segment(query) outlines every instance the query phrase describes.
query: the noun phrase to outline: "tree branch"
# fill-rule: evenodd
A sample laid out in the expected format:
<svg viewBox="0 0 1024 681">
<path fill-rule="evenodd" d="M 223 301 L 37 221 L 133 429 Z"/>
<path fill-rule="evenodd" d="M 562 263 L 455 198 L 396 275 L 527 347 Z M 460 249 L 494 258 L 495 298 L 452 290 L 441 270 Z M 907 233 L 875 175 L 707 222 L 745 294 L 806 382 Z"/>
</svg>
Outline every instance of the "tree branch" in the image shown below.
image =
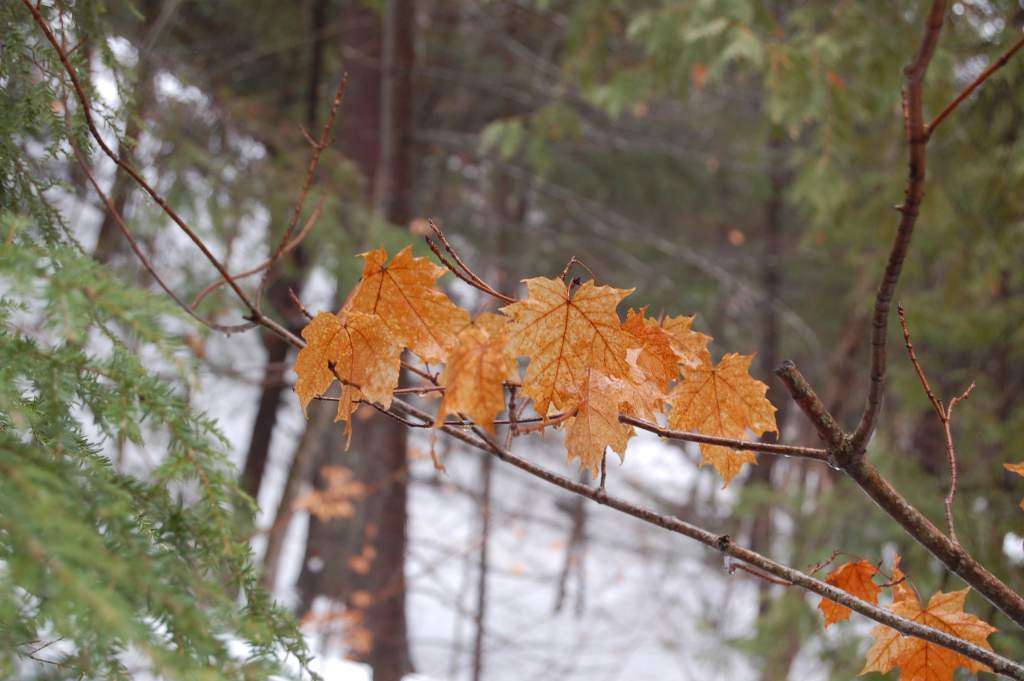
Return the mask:
<svg viewBox="0 0 1024 681">
<path fill-rule="evenodd" d="M 256 307 L 261 309 L 263 296 L 269 280 L 273 266 L 290 250 L 294 247 L 290 242 L 303 208 L 317 168 L 321 154 L 326 149 L 330 142 L 330 134 L 343 99 L 347 81 L 347 74 L 344 74 L 338 84 L 333 101 L 319 139 L 312 141 L 307 132 L 303 131 L 313 148 L 311 156 L 301 190 L 295 204 L 289 224 L 273 254 L 266 264 L 265 271 L 257 290 L 256 301 Z M 320 206 L 318 206 L 315 214 L 319 214 Z M 310 220 L 315 223 L 315 218 Z"/>
<path fill-rule="evenodd" d="M 1024 681 L 1024 667 L 1007 658 L 941 631 L 901 617 L 891 611 L 868 603 L 824 582 L 734 543 L 729 536 L 716 534 L 672 516 L 663 515 L 608 494 L 603 490 L 577 482 L 532 463 L 503 448 L 477 429 L 475 436 L 455 427 L 443 426 L 441 431 L 549 483 L 660 528 L 683 535 L 770 575 L 845 606 L 877 622 L 891 627 L 904 634 L 922 639 L 957 652 L 989 666 L 995 671 L 1008 677 Z M 426 421 L 432 420 L 430 415 L 398 399 L 392 401 L 392 408 L 414 418 Z"/>
<path fill-rule="evenodd" d="M 975 90 L 998 70 L 1004 66 L 1024 45 L 1024 36 L 1022 36 L 994 62 L 990 65 L 943 109 L 926 127 L 926 131 L 929 136 L 957 107 L 963 101 L 971 95 Z"/>
<path fill-rule="evenodd" d="M 854 449 L 849 437 L 840 432 L 838 444 L 830 445 L 831 464 L 851 477 L 867 495 L 904 528 L 913 539 L 926 548 L 951 571 L 956 574 L 1020 626 L 1024 627 L 1024 598 L 996 577 L 956 542 L 941 532 L 936 526 L 893 487 L 864 456 L 862 450 Z M 776 372 L 819 431 L 826 430 L 835 422 L 827 411 L 821 414 L 804 404 L 820 404 L 820 400 L 792 362 L 785 362 Z"/>
<path fill-rule="evenodd" d="M 57 54 L 70 80 L 77 99 L 81 106 L 84 119 L 91 135 L 99 148 L 141 188 L 146 192 L 168 217 L 184 232 L 232 289 L 250 313 L 243 318 L 261 325 L 296 347 L 300 346 L 303 341 L 275 321 L 263 315 L 233 278 L 224 265 L 209 249 L 207 245 L 167 202 L 141 175 L 132 165 L 123 159 L 109 147 L 96 126 L 90 104 L 73 65 L 39 9 L 29 0 L 22 0 L 23 4 L 31 13 L 35 22 Z"/>
<path fill-rule="evenodd" d="M 712 436 L 690 432 L 670 430 L 648 421 L 624 414 L 620 414 L 619 421 L 656 434 L 664 438 L 713 445 L 724 446 L 739 450 L 806 458 L 822 461 L 827 461 L 828 450 L 819 448 L 767 443 Z"/>
<path fill-rule="evenodd" d="M 863 414 L 851 440 L 854 449 L 863 450 L 874 431 L 883 398 L 886 367 L 886 349 L 888 314 L 891 301 L 909 247 L 923 197 L 926 172 L 926 149 L 928 137 L 923 118 L 923 82 L 941 32 L 946 8 L 946 0 L 933 0 L 920 46 L 913 60 L 904 70 L 905 84 L 903 92 L 905 125 L 909 151 L 908 176 L 904 201 L 898 208 L 901 216 L 883 278 L 876 295 L 872 325 L 872 361 L 869 393 Z"/>
</svg>

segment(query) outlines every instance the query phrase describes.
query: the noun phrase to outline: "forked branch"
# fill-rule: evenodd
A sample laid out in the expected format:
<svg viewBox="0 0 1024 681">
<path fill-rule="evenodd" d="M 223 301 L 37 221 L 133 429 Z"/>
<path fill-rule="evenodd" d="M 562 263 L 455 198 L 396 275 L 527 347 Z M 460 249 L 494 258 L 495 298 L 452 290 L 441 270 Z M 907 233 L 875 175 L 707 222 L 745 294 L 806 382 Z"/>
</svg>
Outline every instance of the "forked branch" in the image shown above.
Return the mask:
<svg viewBox="0 0 1024 681">
<path fill-rule="evenodd" d="M 948 405 L 944 405 L 936 396 L 917 357 L 911 340 L 904 309 L 902 305 L 898 305 L 898 315 L 907 351 L 924 390 L 943 427 L 946 448 L 950 472 L 950 489 L 944 501 L 949 538 L 954 542 L 958 542 L 955 531 L 952 507 L 957 487 L 957 459 L 951 429 L 952 412 L 957 403 L 967 399 L 976 386 L 973 382 L 964 392 L 950 400 Z"/>
</svg>

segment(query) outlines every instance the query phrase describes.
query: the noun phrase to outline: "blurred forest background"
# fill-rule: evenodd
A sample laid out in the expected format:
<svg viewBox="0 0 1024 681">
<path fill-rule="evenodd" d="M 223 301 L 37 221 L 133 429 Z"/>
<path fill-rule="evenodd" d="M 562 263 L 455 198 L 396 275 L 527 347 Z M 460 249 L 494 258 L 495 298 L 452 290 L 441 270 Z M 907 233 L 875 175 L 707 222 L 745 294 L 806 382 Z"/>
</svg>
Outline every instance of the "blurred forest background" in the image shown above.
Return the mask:
<svg viewBox="0 0 1024 681">
<path fill-rule="evenodd" d="M 225 336 L 190 319 L 160 291 L 124 238 L 115 209 L 168 285 L 203 318 L 238 325 L 244 312 L 227 287 L 204 291 L 218 275 L 159 208 L 91 144 L 57 57 L 21 1 L 0 5 L 0 650 L 0 674 L 8 678 L 265 678 L 285 651 L 294 673 L 307 657 L 330 678 L 420 679 L 847 679 L 859 672 L 869 623 L 858 617 L 823 632 L 814 597 L 729 571 L 716 554 L 553 489 L 442 438 L 437 444 L 448 474 L 433 469 L 429 433 L 411 432 L 379 413 L 359 414 L 350 450 L 330 404 L 313 405 L 305 420 L 291 391 L 293 350 L 259 329 Z M 41 7 L 78 70 L 108 144 L 137 167 L 236 274 L 264 262 L 289 223 L 311 153 L 343 73 L 349 74 L 344 100 L 299 226 L 320 206 L 313 228 L 272 273 L 266 308 L 296 332 L 305 323 L 290 290 L 312 311 L 337 309 L 361 273 L 360 251 L 422 243 L 427 218 L 435 218 L 478 272 L 509 293 L 527 276 L 555 276 L 572 255 L 655 313 L 696 314 L 695 328 L 716 337 L 713 351 L 757 352 L 755 376 L 769 384 L 785 442 L 815 445 L 817 438 L 770 372 L 792 357 L 847 423 L 857 418 L 867 387 L 871 304 L 895 225 L 906 171 L 900 96 L 902 74 L 920 34 L 927 3 L 776 0 L 378 0 L 57 2 Z M 967 548 L 1018 591 L 1024 584 L 1019 482 L 1003 470 L 1024 442 L 1024 61 L 1002 69 L 949 120 L 932 144 L 925 204 L 900 291 L 922 361 L 941 396 L 979 384 L 955 422 L 961 468 L 956 522 Z M 765 456 L 726 491 L 696 452 L 641 433 L 608 474 L 614 492 L 735 538 L 790 565 L 806 568 L 838 549 L 873 561 L 900 552 L 924 591 L 961 587 L 851 484 L 823 467 Z M 942 430 L 905 357 L 896 348 L 883 422 L 869 455 L 907 496 L 939 523 L 947 479 Z M 1016 1 L 964 0 L 953 4 L 927 81 L 925 110 L 934 114 L 1020 34 L 1024 12 Z M 1004 631 L 991 641 L 1010 658 L 1024 656 L 1024 636 L 974 595 L 969 608 Z M 520 454 L 565 470 L 557 435 L 518 442 Z M 474 310 L 494 304 L 448 276 L 450 295 Z"/>
</svg>

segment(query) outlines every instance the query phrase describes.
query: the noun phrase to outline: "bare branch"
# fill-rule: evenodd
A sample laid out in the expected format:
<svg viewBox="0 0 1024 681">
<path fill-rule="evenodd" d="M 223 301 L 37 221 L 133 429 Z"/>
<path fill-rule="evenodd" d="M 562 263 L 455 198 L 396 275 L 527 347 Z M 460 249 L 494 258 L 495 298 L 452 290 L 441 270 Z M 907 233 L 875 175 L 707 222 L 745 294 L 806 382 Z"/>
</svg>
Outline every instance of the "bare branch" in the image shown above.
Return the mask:
<svg viewBox="0 0 1024 681">
<path fill-rule="evenodd" d="M 658 424 L 624 414 L 620 414 L 619 421 L 651 432 L 665 438 L 714 445 L 724 446 L 743 451 L 751 451 L 788 456 L 807 458 L 823 461 L 827 461 L 828 449 L 766 443 L 705 435 L 697 433 L 672 430 L 660 427 Z"/>
<path fill-rule="evenodd" d="M 551 484 L 589 499 L 647 523 L 690 538 L 776 578 L 787 582 L 845 606 L 877 622 L 889 626 L 906 635 L 913 636 L 960 653 L 971 659 L 987 664 L 995 671 L 1008 677 L 1024 681 L 1024 667 L 1009 659 L 944 632 L 901 617 L 891 611 L 868 603 L 840 589 L 736 544 L 728 535 L 719 535 L 672 516 L 663 515 L 608 494 L 603 490 L 570 479 L 532 463 L 499 446 L 480 429 L 475 429 L 473 435 L 453 426 L 442 426 L 443 432 Z M 415 408 L 399 399 L 394 399 L 392 409 L 428 423 L 431 419 L 430 415 Z"/>
<path fill-rule="evenodd" d="M 286 245 L 285 249 L 281 253 L 281 257 L 289 253 L 299 246 L 315 225 L 320 215 L 326 196 L 321 196 L 316 207 L 296 237 Z M 192 301 L 191 308 L 195 308 L 211 293 L 228 282 L 224 279 L 217 279 L 204 288 Z M 232 276 L 233 280 L 237 281 L 264 271 L 270 268 L 276 262 L 272 258 L 255 267 Z"/>
<path fill-rule="evenodd" d="M 166 201 L 141 175 L 132 165 L 123 159 L 109 147 L 96 126 L 90 104 L 73 65 L 39 9 L 29 0 L 22 0 L 23 4 L 31 13 L 35 22 L 57 54 L 70 80 L 90 134 L 100 149 L 140 187 L 144 190 L 163 211 L 186 235 L 214 267 L 250 312 L 245 318 L 249 321 L 261 325 L 296 347 L 301 347 L 302 340 L 270 318 L 265 317 L 253 304 L 248 296 L 234 280 L 222 262 L 210 251 L 208 246 Z"/>
<path fill-rule="evenodd" d="M 909 151 L 908 176 L 904 201 L 898 208 L 901 216 L 883 278 L 876 295 L 872 325 L 872 357 L 869 393 L 863 413 L 851 441 L 853 448 L 859 450 L 864 449 L 875 428 L 883 397 L 886 368 L 886 350 L 888 315 L 891 300 L 907 254 L 923 197 L 926 172 L 926 149 L 928 137 L 923 118 L 923 82 L 936 47 L 943 24 L 946 7 L 946 0 L 933 0 L 920 46 L 913 60 L 904 70 L 905 84 L 903 92 L 905 125 Z"/>
<path fill-rule="evenodd" d="M 1024 627 L 1024 598 L 1004 583 L 974 558 L 958 543 L 943 533 L 925 516 L 893 487 L 864 456 L 862 450 L 854 449 L 849 437 L 839 430 L 838 441 L 829 448 L 830 464 L 844 472 L 858 484 L 862 490 L 905 529 L 910 536 L 927 549 L 951 571 L 960 577 L 1018 625 Z M 827 432 L 836 423 L 827 411 L 819 412 L 813 407 L 822 403 L 792 362 L 786 362 L 776 372 L 813 423 L 822 432 Z"/>
<path fill-rule="evenodd" d="M 904 309 L 902 305 L 898 305 L 898 315 L 909 356 L 922 385 L 943 427 L 950 472 L 950 489 L 945 498 L 945 512 L 949 536 L 953 542 L 957 542 L 954 525 L 952 506 L 957 487 L 957 463 L 951 428 L 951 421 L 952 411 L 957 403 L 966 399 L 975 388 L 975 382 L 971 384 L 962 394 L 951 399 L 946 407 L 935 395 L 917 358 L 911 340 Z"/>
<path fill-rule="evenodd" d="M 515 303 L 516 299 L 501 293 L 492 287 L 470 269 L 452 246 L 441 228 L 432 220 L 428 220 L 429 225 L 439 243 L 455 262 L 457 267 L 448 262 L 438 247 L 429 237 L 425 237 L 427 244 L 447 268 L 456 276 L 475 288 L 506 303 Z"/>
<path fill-rule="evenodd" d="M 1022 36 L 995 61 L 991 64 L 948 104 L 926 127 L 926 131 L 929 136 L 957 107 L 963 101 L 971 95 L 975 90 L 998 70 L 1004 66 L 1024 45 L 1024 36 Z"/>
<path fill-rule="evenodd" d="M 287 250 L 291 250 L 289 242 L 296 227 L 322 153 L 330 143 L 330 135 L 338 112 L 342 103 L 347 82 L 347 74 L 344 74 L 338 84 L 332 104 L 319 139 L 314 141 L 304 129 L 303 133 L 312 145 L 313 150 L 300 193 L 296 201 L 289 224 L 273 254 L 268 261 L 256 295 L 256 308 L 261 310 L 263 295 L 268 284 L 272 268 L 285 254 Z"/>
</svg>

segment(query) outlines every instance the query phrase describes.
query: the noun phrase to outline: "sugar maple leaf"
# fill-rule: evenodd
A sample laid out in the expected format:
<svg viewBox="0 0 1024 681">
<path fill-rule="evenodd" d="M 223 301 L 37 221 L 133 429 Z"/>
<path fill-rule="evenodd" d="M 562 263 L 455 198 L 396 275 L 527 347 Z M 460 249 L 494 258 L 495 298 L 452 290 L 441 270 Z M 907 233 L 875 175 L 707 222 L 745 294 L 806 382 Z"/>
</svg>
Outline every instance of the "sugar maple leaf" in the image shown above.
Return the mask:
<svg viewBox="0 0 1024 681">
<path fill-rule="evenodd" d="M 917 601 L 918 597 L 912 586 L 908 582 L 907 578 L 901 567 L 901 556 L 896 555 L 893 561 L 892 570 L 892 585 L 891 589 L 894 603 L 909 599 Z"/>
<path fill-rule="evenodd" d="M 642 351 L 638 348 L 631 348 L 627 353 L 627 363 L 629 367 L 629 373 L 618 383 L 620 392 L 620 412 L 651 421 L 656 419 L 655 412 L 664 411 L 667 396 L 664 386 L 660 380 L 651 378 L 638 364 Z"/>
<path fill-rule="evenodd" d="M 633 435 L 633 429 L 619 421 L 622 386 L 621 379 L 611 379 L 596 370 L 588 369 L 579 389 L 580 400 L 576 410 L 576 415 L 568 419 L 563 425 L 566 435 L 565 440 L 569 460 L 579 459 L 581 469 L 588 468 L 595 477 L 607 447 L 611 447 L 623 459 L 628 440 Z"/>
<path fill-rule="evenodd" d="M 387 264 L 387 252 L 381 248 L 363 254 L 364 268 L 361 280 L 344 309 L 378 315 L 397 338 L 425 362 L 443 361 L 456 341 L 456 335 L 469 321 L 468 313 L 454 304 L 444 293 L 436 288 L 436 280 L 447 271 L 426 258 L 413 256 L 411 246 L 407 246 Z"/>
<path fill-rule="evenodd" d="M 1024 462 L 1016 464 L 1004 464 L 1004 468 L 1019 475 L 1024 476 Z M 1024 510 L 1024 500 L 1022 500 L 1020 506 Z"/>
<path fill-rule="evenodd" d="M 377 315 L 349 312 L 342 316 L 322 311 L 309 322 L 301 334 L 308 344 L 298 353 L 294 368 L 297 375 L 295 389 L 304 412 L 310 401 L 316 397 L 324 394 L 335 380 L 342 378 L 342 392 L 336 419 L 347 421 L 362 397 L 380 404 L 386 408 L 390 406 L 393 392 L 398 385 L 402 344 Z"/>
<path fill-rule="evenodd" d="M 669 417 L 669 426 L 675 429 L 696 431 L 704 434 L 735 439 L 743 439 L 749 430 L 759 437 L 768 431 L 776 431 L 775 408 L 765 397 L 767 386 L 749 376 L 749 367 L 754 355 L 725 354 L 717 366 L 713 366 L 708 354 L 699 366 L 685 370 L 683 380 L 673 390 L 669 397 L 672 407 Z M 738 451 L 726 446 L 701 444 L 702 465 L 713 465 L 724 480 L 724 486 L 728 485 L 745 463 L 757 463 L 753 452 Z"/>
<path fill-rule="evenodd" d="M 827 579 L 827 583 L 843 590 L 861 599 L 874 604 L 878 604 L 878 595 L 882 589 L 873 581 L 873 577 L 878 573 L 878 568 L 867 561 L 861 561 L 845 563 L 830 573 Z M 852 611 L 848 608 L 823 597 L 818 606 L 824 614 L 825 620 L 825 628 L 834 623 L 848 619 Z"/>
<path fill-rule="evenodd" d="M 515 358 L 507 351 L 508 338 L 498 324 L 487 318 L 479 324 L 471 324 L 458 334 L 456 346 L 451 352 L 440 378 L 441 385 L 445 386 L 445 392 L 435 420 L 435 426 L 441 426 L 449 413 L 463 413 L 489 432 L 494 433 L 493 420 L 504 407 L 504 382 L 516 366 Z M 489 332 L 486 327 L 490 327 L 495 333 Z"/>
<path fill-rule="evenodd" d="M 634 347 L 640 349 L 635 363 L 650 380 L 655 382 L 663 390 L 667 390 L 668 386 L 679 375 L 679 362 L 685 358 L 676 348 L 678 344 L 676 336 L 661 326 L 657 320 L 645 317 L 646 307 L 639 310 L 630 309 L 627 313 L 626 319 L 622 324 L 622 329 L 634 338 Z"/>
<path fill-rule="evenodd" d="M 679 357 L 679 364 L 684 368 L 697 368 L 710 361 L 710 355 L 706 345 L 713 339 L 706 335 L 692 330 L 693 316 L 664 317 L 660 326 L 673 337 L 673 346 Z"/>
<path fill-rule="evenodd" d="M 991 671 L 987 666 L 948 649 L 920 639 L 904 635 L 885 625 L 876 625 L 871 632 L 876 641 L 867 653 L 866 665 L 861 673 L 872 672 L 886 673 L 897 667 L 901 669 L 899 681 L 952 681 L 956 669 L 962 667 L 972 672 Z M 924 609 L 916 597 L 896 601 L 888 608 L 895 613 L 913 621 L 938 629 L 992 651 L 986 638 L 997 629 L 975 616 L 962 611 L 969 588 L 955 592 L 934 594 Z"/>
<path fill-rule="evenodd" d="M 616 309 L 620 301 L 633 291 L 595 285 L 592 281 L 585 282 L 572 294 L 562 280 L 539 277 L 526 280 L 529 297 L 501 309 L 510 318 L 509 333 L 513 352 L 530 360 L 522 384 L 524 394 L 533 400 L 537 413 L 547 416 L 550 405 L 563 410 L 573 407 L 578 400 L 577 389 L 586 376 L 587 369 L 594 369 L 609 378 L 625 377 L 629 371 L 625 354 L 634 341 L 630 335 L 623 331 Z"/>
</svg>

